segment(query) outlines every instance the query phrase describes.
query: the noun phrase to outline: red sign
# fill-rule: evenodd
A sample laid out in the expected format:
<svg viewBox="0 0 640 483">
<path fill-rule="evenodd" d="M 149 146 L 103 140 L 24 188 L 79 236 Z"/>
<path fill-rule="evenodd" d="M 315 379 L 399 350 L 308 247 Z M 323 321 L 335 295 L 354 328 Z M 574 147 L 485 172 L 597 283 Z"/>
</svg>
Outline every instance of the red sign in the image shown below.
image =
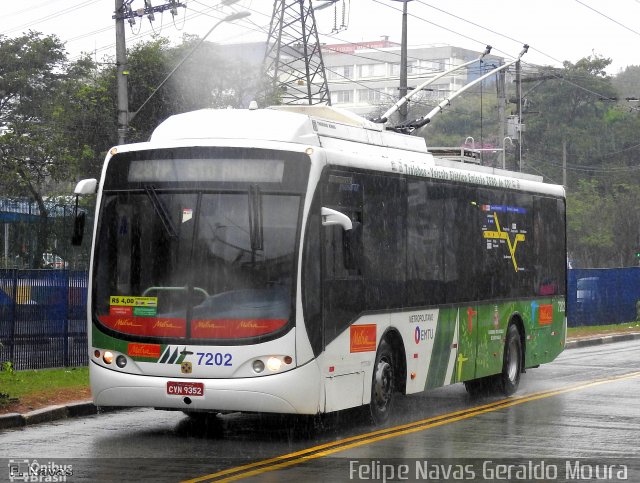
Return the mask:
<svg viewBox="0 0 640 483">
<path fill-rule="evenodd" d="M 185 319 L 174 318 L 150 317 L 133 317 L 109 315 L 107 316 L 99 316 L 100 322 L 112 329 L 122 333 L 136 335 L 163 337 L 186 337 L 186 323 Z"/>
<path fill-rule="evenodd" d="M 400 44 L 386 40 L 380 40 L 376 41 L 368 41 L 355 43 L 341 44 L 329 44 L 321 46 L 323 55 L 337 53 L 353 54 L 357 49 L 377 49 L 393 47 L 398 47 Z"/>
<path fill-rule="evenodd" d="M 546 305 L 540 305 L 539 310 L 539 325 L 550 325 L 553 321 L 553 304 L 548 304 Z"/>
<path fill-rule="evenodd" d="M 192 321 L 191 334 L 193 338 L 223 338 L 221 339 L 254 337 L 271 333 L 285 326 L 288 321 L 285 319 L 212 319 L 208 320 L 196 320 Z"/>
<path fill-rule="evenodd" d="M 352 353 L 374 351 L 376 350 L 377 334 L 377 326 L 374 324 L 369 324 L 365 325 L 352 325 L 350 328 L 350 352 Z"/>
<path fill-rule="evenodd" d="M 159 359 L 161 352 L 161 346 L 158 344 L 128 343 L 127 355 L 134 357 L 143 357 L 150 358 Z"/>
<path fill-rule="evenodd" d="M 116 306 L 112 305 L 111 307 L 110 305 L 110 316 L 124 316 L 124 317 L 133 315 L 133 307 L 131 306 Z"/>
</svg>

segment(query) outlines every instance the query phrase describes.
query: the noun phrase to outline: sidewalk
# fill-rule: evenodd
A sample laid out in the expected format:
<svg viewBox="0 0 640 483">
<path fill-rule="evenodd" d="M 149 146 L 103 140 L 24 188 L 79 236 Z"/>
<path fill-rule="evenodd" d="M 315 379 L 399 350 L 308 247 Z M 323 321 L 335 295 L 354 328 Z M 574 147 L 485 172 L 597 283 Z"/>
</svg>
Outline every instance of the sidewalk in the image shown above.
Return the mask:
<svg viewBox="0 0 640 483">
<path fill-rule="evenodd" d="M 63 419 L 79 417 L 109 412 L 121 409 L 122 408 L 114 408 L 96 407 L 90 399 L 85 401 L 77 401 L 61 405 L 52 406 L 24 413 L 11 413 L 0 416 L 0 430 L 20 427 Z M 624 334 L 609 335 L 590 338 L 584 338 L 568 339 L 565 349 L 571 349 L 640 339 L 640 333 L 628 333 Z"/>
</svg>

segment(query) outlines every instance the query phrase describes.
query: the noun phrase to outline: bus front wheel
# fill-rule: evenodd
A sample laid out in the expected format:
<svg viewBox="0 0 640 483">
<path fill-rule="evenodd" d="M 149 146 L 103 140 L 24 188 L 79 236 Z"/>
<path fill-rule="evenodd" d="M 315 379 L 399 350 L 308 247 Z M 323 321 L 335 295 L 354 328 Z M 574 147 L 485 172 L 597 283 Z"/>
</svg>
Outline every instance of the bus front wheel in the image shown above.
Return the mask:
<svg viewBox="0 0 640 483">
<path fill-rule="evenodd" d="M 381 424 L 387 421 L 393 405 L 394 381 L 395 376 L 394 371 L 394 355 L 391 347 L 387 341 L 383 339 L 380 344 L 376 353 L 371 390 L 371 394 L 370 411 L 372 420 L 376 424 Z"/>
<path fill-rule="evenodd" d="M 519 330 L 514 323 L 508 327 L 505 343 L 502 372 L 496 376 L 496 380 L 498 388 L 505 396 L 510 396 L 514 394 L 518 387 L 522 370 L 522 344 Z"/>
</svg>

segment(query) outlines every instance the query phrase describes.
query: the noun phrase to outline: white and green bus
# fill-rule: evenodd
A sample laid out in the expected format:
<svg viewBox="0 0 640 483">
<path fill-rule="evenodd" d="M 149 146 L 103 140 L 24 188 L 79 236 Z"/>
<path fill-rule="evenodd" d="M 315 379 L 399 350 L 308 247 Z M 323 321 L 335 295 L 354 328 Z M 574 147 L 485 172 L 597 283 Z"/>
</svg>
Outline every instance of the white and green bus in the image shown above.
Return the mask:
<svg viewBox="0 0 640 483">
<path fill-rule="evenodd" d="M 107 156 L 100 181 L 83 179 L 75 190 L 79 194 L 98 192 L 91 261 L 88 315 L 91 386 L 94 400 L 98 406 L 142 406 L 182 410 L 188 413 L 234 411 L 313 414 L 367 405 L 375 423 L 386 421 L 397 393 L 411 394 L 462 381 L 471 393 L 490 385 L 509 395 L 515 392 L 524 370 L 553 360 L 564 349 L 566 329 L 565 306 L 566 279 L 565 204 L 563 188 L 526 175 L 433 157 L 422 138 L 385 131 L 382 126 L 341 110 L 323 106 L 283 106 L 265 109 L 196 111 L 170 117 L 155 130 L 149 142 L 114 147 Z"/>
</svg>

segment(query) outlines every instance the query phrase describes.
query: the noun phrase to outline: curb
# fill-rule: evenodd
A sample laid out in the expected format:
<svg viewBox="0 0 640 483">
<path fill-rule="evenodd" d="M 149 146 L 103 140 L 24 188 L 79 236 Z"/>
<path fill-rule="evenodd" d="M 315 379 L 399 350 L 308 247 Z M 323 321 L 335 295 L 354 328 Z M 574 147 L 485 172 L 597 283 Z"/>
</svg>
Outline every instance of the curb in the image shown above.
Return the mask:
<svg viewBox="0 0 640 483">
<path fill-rule="evenodd" d="M 127 409 L 126 407 L 98 407 L 96 407 L 91 400 L 74 402 L 64 405 L 51 406 L 23 414 L 15 413 L 0 415 L 0 430 L 15 428 L 63 419 L 80 417 L 110 412 Z M 572 349 L 640 339 L 640 333 L 631 333 L 627 334 L 621 334 L 585 339 L 579 339 L 567 341 L 565 345 L 565 349 Z"/>
<path fill-rule="evenodd" d="M 567 341 L 565 345 L 565 349 L 570 349 L 594 346 L 610 343 L 629 341 L 640 339 L 640 333 L 630 333 L 626 334 L 621 334 L 597 337 L 593 338 L 579 339 Z"/>
<path fill-rule="evenodd" d="M 127 409 L 126 407 L 96 407 L 93 402 L 90 400 L 73 402 L 66 405 L 59 405 L 51 406 L 21 414 L 17 413 L 11 413 L 0 416 L 0 430 L 22 427 L 45 422 L 51 422 L 56 420 L 80 417 L 111 412 L 118 410 Z"/>
</svg>

